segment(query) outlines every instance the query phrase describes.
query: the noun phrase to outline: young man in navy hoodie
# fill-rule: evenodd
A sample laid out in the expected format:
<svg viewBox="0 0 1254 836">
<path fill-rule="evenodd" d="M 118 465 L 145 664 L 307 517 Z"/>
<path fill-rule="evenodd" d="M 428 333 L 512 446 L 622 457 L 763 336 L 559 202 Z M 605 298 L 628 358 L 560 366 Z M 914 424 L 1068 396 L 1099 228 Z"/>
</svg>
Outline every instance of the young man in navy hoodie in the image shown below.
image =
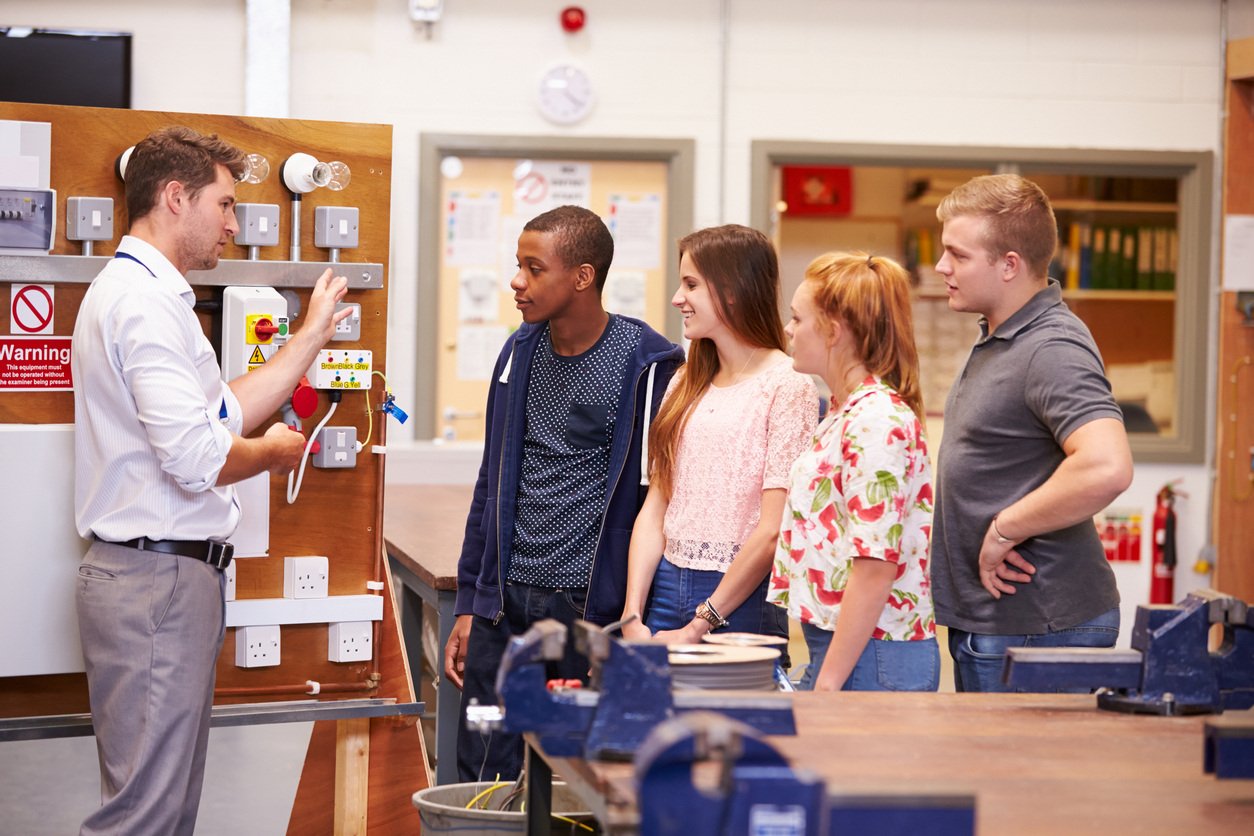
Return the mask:
<svg viewBox="0 0 1254 836">
<path fill-rule="evenodd" d="M 522 738 L 497 731 L 483 735 L 465 728 L 465 713 L 471 700 L 496 705 L 495 678 L 508 641 L 542 619 L 554 617 L 570 627 L 577 618 L 604 625 L 619 618 L 625 597 L 627 553 L 633 521 L 644 498 L 648 426 L 674 371 L 683 361 L 683 351 L 637 319 L 606 313 L 601 298 L 613 254 L 613 238 L 597 214 L 576 206 L 561 206 L 528 221 L 517 243 L 518 272 L 510 283 L 525 323 L 508 339 L 496 363 L 488 396 L 484 454 L 467 522 L 458 571 L 457 621 L 445 649 L 444 672 L 462 691 L 457 750 L 459 780 L 513 780 L 522 769 Z M 588 662 L 570 649 L 553 676 L 582 679 Z"/>
</svg>

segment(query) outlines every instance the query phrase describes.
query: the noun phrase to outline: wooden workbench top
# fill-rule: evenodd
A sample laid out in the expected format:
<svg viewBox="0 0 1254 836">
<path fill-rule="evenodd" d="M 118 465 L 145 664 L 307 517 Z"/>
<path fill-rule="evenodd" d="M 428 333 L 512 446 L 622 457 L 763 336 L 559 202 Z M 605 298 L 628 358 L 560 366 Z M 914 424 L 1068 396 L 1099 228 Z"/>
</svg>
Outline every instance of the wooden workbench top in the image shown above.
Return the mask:
<svg viewBox="0 0 1254 836">
<path fill-rule="evenodd" d="M 473 485 L 388 485 L 385 494 L 384 534 L 388 553 L 412 571 L 425 583 L 435 590 L 455 590 L 457 565 L 473 490 Z"/>
<path fill-rule="evenodd" d="M 1109 834 L 1113 833 L 1230 834 L 1254 832 L 1254 781 L 1220 781 L 1203 773 L 1202 717 L 1174 718 L 1120 714 L 1097 710 L 1092 696 L 955 694 L 801 693 L 795 696 L 798 736 L 770 738 L 795 767 L 805 767 L 823 776 L 831 792 L 843 794 L 920 793 L 975 795 L 978 834 Z M 553 760 L 556 772 L 601 794 L 604 815 L 618 826 L 637 820 L 632 765 Z"/>
</svg>

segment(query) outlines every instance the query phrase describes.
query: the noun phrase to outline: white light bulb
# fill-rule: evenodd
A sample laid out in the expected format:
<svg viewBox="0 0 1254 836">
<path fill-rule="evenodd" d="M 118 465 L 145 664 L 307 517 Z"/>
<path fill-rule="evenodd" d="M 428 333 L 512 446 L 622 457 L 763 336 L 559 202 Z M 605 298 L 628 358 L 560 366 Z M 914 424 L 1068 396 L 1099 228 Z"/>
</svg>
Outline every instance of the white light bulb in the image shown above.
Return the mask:
<svg viewBox="0 0 1254 836">
<path fill-rule="evenodd" d="M 332 161 L 326 165 L 330 172 L 330 178 L 326 185 L 331 191 L 339 191 L 345 189 L 349 184 L 351 180 L 351 172 L 349 167 L 346 163 L 339 161 Z"/>
</svg>

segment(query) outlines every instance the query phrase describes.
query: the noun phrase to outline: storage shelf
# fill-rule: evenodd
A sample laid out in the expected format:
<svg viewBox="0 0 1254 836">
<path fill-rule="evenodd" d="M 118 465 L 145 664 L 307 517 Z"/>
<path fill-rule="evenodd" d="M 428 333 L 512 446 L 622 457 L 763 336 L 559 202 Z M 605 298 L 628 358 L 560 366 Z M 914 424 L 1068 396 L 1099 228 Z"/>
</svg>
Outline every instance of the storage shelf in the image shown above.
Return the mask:
<svg viewBox="0 0 1254 836">
<path fill-rule="evenodd" d="M 1178 205 L 1174 203 L 1128 201 L 1108 201 L 1085 199 L 1060 198 L 1050 200 L 1055 211 L 1103 213 L 1135 213 L 1174 214 L 1179 211 Z"/>
<path fill-rule="evenodd" d="M 1063 289 L 1063 299 L 1073 299 L 1079 301 L 1099 301 L 1170 302 L 1176 299 L 1175 291 L 1131 290 L 1123 290 Z M 914 288 L 912 291 L 914 298 L 928 300 L 942 300 L 947 298 L 947 293 L 944 288 Z"/>
<path fill-rule="evenodd" d="M 1067 299 L 1101 301 L 1174 301 L 1176 295 L 1174 291 L 1100 289 L 1063 289 L 1063 297 Z"/>
</svg>

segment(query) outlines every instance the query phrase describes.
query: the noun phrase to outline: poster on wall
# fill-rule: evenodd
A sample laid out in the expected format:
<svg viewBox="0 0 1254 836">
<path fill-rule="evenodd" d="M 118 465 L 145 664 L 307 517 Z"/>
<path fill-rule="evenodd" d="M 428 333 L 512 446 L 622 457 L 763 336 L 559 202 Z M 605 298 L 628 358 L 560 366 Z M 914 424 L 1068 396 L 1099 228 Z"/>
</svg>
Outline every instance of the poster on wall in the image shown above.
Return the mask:
<svg viewBox="0 0 1254 836">
<path fill-rule="evenodd" d="M 608 275 L 603 295 L 605 306 L 608 311 L 644 320 L 646 319 L 646 277 L 644 272 L 637 270 L 624 271 L 612 269 Z"/>
<path fill-rule="evenodd" d="M 510 332 L 504 325 L 462 325 L 457 331 L 456 369 L 457 379 L 463 381 L 486 381 L 490 378 L 498 356 Z"/>
<path fill-rule="evenodd" d="M 1227 215 L 1225 219 L 1223 266 L 1223 290 L 1231 292 L 1254 290 L 1254 215 Z"/>
<path fill-rule="evenodd" d="M 662 211 L 661 195 L 655 193 L 641 196 L 614 194 L 609 197 L 609 213 L 606 221 L 615 243 L 614 264 L 624 267 L 651 270 L 659 267 L 661 245 Z"/>
<path fill-rule="evenodd" d="M 499 286 L 497 273 L 488 268 L 463 268 L 458 275 L 459 304 L 458 309 L 459 320 L 463 322 L 489 322 L 498 320 L 499 298 Z"/>
<path fill-rule="evenodd" d="M 454 191 L 449 194 L 446 210 L 446 223 L 444 240 L 445 250 L 445 264 L 449 266 L 490 265 L 494 262 L 501 214 L 501 197 L 498 191 L 488 191 L 481 193 Z"/>
<path fill-rule="evenodd" d="M 794 216 L 845 216 L 851 214 L 853 207 L 852 173 L 850 167 L 830 166 L 782 166 L 782 195 L 786 206 L 785 213 Z"/>
<path fill-rule="evenodd" d="M 500 239 L 498 245 L 500 289 L 501 293 L 508 293 L 512 296 L 514 292 L 511 283 L 519 269 L 517 254 L 518 242 L 525 224 L 531 218 L 518 215 L 507 215 L 502 218 Z"/>
<path fill-rule="evenodd" d="M 522 160 L 514 168 L 514 188 L 515 210 L 527 219 L 561 205 L 574 205 L 588 207 L 591 199 L 591 163 Z"/>
</svg>

